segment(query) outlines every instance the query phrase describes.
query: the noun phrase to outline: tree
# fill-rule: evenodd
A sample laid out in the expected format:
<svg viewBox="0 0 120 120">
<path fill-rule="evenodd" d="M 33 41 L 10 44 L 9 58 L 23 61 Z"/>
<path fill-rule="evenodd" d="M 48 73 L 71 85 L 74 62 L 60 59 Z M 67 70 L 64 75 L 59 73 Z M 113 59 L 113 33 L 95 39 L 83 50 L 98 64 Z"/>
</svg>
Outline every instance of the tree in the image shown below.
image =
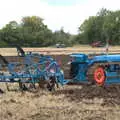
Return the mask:
<svg viewBox="0 0 120 120">
<path fill-rule="evenodd" d="M 107 40 L 110 40 L 110 43 L 114 45 L 116 44 L 120 44 L 120 11 L 110 11 L 106 9 L 102 8 L 97 14 L 96 16 L 92 16 L 88 18 L 90 19 L 86 19 L 83 23 L 79 28 L 79 33 L 77 39 L 79 42 L 80 43 L 86 43 L 90 44 L 95 41 L 101 41 L 105 44 Z"/>
<path fill-rule="evenodd" d="M 6 45 L 14 44 L 19 43 L 19 36 L 18 32 L 19 26 L 17 22 L 16 21 L 12 21 L 8 23 L 8 25 L 7 23 L 5 27 L 3 27 L 3 29 L 1 31 L 1 38 L 3 43 L 1 44 L 6 43 Z"/>
<path fill-rule="evenodd" d="M 47 28 L 47 26 L 43 24 L 43 19 L 37 16 L 32 16 L 30 17 L 29 15 L 28 17 L 24 17 L 23 16 L 21 25 L 24 27 L 28 28 L 30 31 L 28 31 L 32 33 L 33 32 L 38 32 L 42 30 Z"/>
<path fill-rule="evenodd" d="M 27 45 L 28 46 L 46 46 L 51 45 L 52 34 L 51 30 L 47 28 L 47 25 L 44 25 L 43 20 L 43 19 L 37 16 L 33 16 L 29 17 L 30 16 L 26 17 L 23 17 L 21 25 L 22 27 L 22 32 L 24 41 Z"/>
<path fill-rule="evenodd" d="M 53 40 L 54 44 L 58 44 L 56 43 L 62 44 L 66 44 L 64 45 L 69 46 L 71 43 L 71 38 L 70 40 L 71 36 L 69 33 L 65 33 L 64 29 L 62 28 L 59 30 L 54 32 L 53 36 Z"/>
</svg>

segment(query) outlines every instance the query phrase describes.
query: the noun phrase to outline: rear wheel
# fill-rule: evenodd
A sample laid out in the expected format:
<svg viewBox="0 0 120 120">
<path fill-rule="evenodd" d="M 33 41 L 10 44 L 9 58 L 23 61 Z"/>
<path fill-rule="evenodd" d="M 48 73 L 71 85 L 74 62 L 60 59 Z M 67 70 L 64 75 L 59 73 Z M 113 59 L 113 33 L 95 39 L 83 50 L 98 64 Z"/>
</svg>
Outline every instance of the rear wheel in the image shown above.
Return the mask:
<svg viewBox="0 0 120 120">
<path fill-rule="evenodd" d="M 105 81 L 106 77 L 105 72 L 103 67 L 100 67 L 96 68 L 93 74 L 94 79 L 97 85 L 103 85 Z"/>
<path fill-rule="evenodd" d="M 91 84 L 104 85 L 104 84 L 106 77 L 104 66 L 105 65 L 101 66 L 99 64 L 95 64 L 89 68 L 87 72 L 87 78 L 88 80 Z"/>
</svg>

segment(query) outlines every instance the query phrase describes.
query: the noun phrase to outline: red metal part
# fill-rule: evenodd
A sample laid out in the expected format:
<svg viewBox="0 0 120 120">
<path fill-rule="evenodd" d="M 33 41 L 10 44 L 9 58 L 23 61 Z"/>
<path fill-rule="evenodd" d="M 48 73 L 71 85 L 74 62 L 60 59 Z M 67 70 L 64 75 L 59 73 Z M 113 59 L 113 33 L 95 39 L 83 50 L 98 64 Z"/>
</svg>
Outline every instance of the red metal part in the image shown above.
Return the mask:
<svg viewBox="0 0 120 120">
<path fill-rule="evenodd" d="M 95 70 L 94 75 L 94 79 L 98 85 L 103 85 L 106 78 L 104 69 L 101 67 L 99 67 Z"/>
<path fill-rule="evenodd" d="M 104 44 L 100 41 L 95 41 L 97 42 L 94 42 L 90 45 L 93 47 L 102 47 L 103 45 Z"/>
</svg>

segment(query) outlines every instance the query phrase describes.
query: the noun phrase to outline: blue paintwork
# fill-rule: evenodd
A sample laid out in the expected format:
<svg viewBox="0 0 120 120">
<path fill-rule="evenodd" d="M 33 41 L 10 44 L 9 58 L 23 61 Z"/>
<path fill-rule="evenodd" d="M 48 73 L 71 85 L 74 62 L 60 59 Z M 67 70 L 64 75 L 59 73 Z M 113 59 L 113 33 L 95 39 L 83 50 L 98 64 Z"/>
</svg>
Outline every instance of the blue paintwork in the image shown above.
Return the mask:
<svg viewBox="0 0 120 120">
<path fill-rule="evenodd" d="M 120 54 L 114 55 L 104 55 L 94 56 L 94 57 L 89 59 L 87 55 L 86 54 L 82 54 L 76 53 L 75 54 L 71 54 L 70 57 L 72 57 L 72 61 L 71 64 L 74 64 L 75 63 L 79 65 L 76 65 L 77 69 L 79 69 L 77 72 L 74 73 L 76 74 L 74 78 L 73 77 L 73 82 L 88 82 L 87 77 L 87 70 L 88 70 L 90 66 L 94 65 L 94 63 L 108 62 L 106 63 L 116 62 L 116 65 L 118 61 L 119 63 L 120 61 Z M 117 66 L 114 64 L 110 65 L 109 64 L 109 68 L 105 69 L 106 78 L 105 83 L 107 84 L 116 83 L 120 83 L 120 65 L 118 65 Z M 76 68 L 73 68 L 75 69 L 76 69 Z"/>
<path fill-rule="evenodd" d="M 45 78 L 45 80 L 49 80 L 50 78 L 50 77 L 54 76 L 56 78 L 56 82 L 61 84 L 62 85 L 66 84 L 68 81 L 64 79 L 64 76 L 58 64 L 54 59 L 49 56 L 46 56 L 36 55 L 29 53 L 31 54 L 27 54 L 24 58 L 24 62 L 22 63 L 10 63 L 7 65 L 9 74 L 8 75 L 2 74 L 0 76 L 0 82 L 15 82 L 30 83 L 34 83 L 39 82 L 40 78 Z M 15 69 L 18 65 L 22 65 L 24 66 L 22 70 L 18 72 L 15 71 Z M 34 62 L 34 60 L 33 60 L 36 56 L 39 60 L 38 62 Z M 48 62 L 50 63 L 47 67 L 46 64 Z M 40 66 L 43 66 L 43 68 L 40 68 Z M 51 71 L 52 68 L 55 71 Z"/>
<path fill-rule="evenodd" d="M 78 69 L 79 68 L 78 74 L 74 77 L 74 81 L 77 82 L 79 82 L 79 80 L 85 82 L 86 80 L 86 71 L 88 67 L 86 64 L 79 64 L 78 67 L 79 65 Z"/>
<path fill-rule="evenodd" d="M 96 56 L 89 60 L 90 64 L 91 64 L 95 62 L 120 62 L 120 55 L 99 55 L 101 56 Z"/>
<path fill-rule="evenodd" d="M 46 79 L 44 80 L 49 80 L 51 76 L 54 76 L 56 78 L 56 82 L 62 84 L 60 85 L 64 85 L 70 82 L 64 79 L 64 75 L 60 68 L 58 64 L 54 59 L 49 56 L 47 56 L 35 55 L 30 53 L 30 54 L 25 55 L 24 59 L 24 63 L 10 63 L 7 65 L 8 69 L 9 75 L 1 74 L 0 77 L 0 82 L 19 82 L 19 81 L 23 83 L 34 83 L 39 82 L 39 79 L 43 77 Z M 74 69 L 74 73 L 75 75 L 73 79 L 73 82 L 88 82 L 87 77 L 87 71 L 91 65 L 92 66 L 94 63 L 107 62 L 107 63 L 114 62 L 120 62 L 120 55 L 102 55 L 96 56 L 92 58 L 87 58 L 89 57 L 85 54 L 81 54 L 77 53 L 75 54 L 74 54 L 69 55 L 73 58 L 71 64 L 73 65 Z M 105 83 L 107 84 L 116 83 L 120 83 L 120 74 L 119 76 L 120 66 L 118 65 L 113 65 L 115 64 L 111 65 L 106 69 L 105 70 L 106 78 Z M 16 72 L 15 69 L 18 65 L 23 65 L 24 67 L 20 72 Z M 33 60 L 36 56 L 39 60 L 38 62 L 34 62 L 34 60 Z M 45 67 L 45 65 L 48 61 L 50 62 L 49 66 Z M 42 65 L 44 66 L 42 70 L 40 67 L 38 67 Z M 31 69 L 35 71 L 31 73 Z M 0 68 L 2 68 L 2 65 L 0 65 Z M 54 71 L 50 71 L 53 69 L 54 69 Z"/>
<path fill-rule="evenodd" d="M 73 59 L 74 57 L 73 63 L 74 61 L 77 62 L 84 62 L 88 61 L 88 56 L 84 54 L 75 53 L 70 55 Z"/>
</svg>

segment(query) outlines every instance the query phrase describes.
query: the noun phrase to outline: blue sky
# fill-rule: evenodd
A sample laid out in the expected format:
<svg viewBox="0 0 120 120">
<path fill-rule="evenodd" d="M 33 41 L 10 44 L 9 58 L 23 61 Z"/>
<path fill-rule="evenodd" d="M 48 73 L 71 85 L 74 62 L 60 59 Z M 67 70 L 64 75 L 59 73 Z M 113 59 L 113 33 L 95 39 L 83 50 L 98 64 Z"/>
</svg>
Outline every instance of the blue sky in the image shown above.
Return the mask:
<svg viewBox="0 0 120 120">
<path fill-rule="evenodd" d="M 79 3 L 79 4 L 84 2 L 88 0 L 42 0 L 48 3 L 49 5 L 56 6 L 69 6 L 74 5 L 78 3 Z"/>
<path fill-rule="evenodd" d="M 0 17 L 1 15 L 0 22 L 0 28 L 1 28 L 10 21 L 14 20 L 18 22 L 19 23 L 21 22 L 21 18 L 25 16 L 30 16 L 35 15 L 43 18 L 44 20 L 44 24 L 45 24 L 53 31 L 59 30 L 62 26 L 66 32 L 69 32 L 73 34 L 77 34 L 78 32 L 78 28 L 83 22 L 83 21 L 91 16 L 96 15 L 97 12 L 102 8 L 106 8 L 110 10 L 116 10 L 120 9 L 120 0 L 1 0 L 0 3 Z"/>
</svg>

